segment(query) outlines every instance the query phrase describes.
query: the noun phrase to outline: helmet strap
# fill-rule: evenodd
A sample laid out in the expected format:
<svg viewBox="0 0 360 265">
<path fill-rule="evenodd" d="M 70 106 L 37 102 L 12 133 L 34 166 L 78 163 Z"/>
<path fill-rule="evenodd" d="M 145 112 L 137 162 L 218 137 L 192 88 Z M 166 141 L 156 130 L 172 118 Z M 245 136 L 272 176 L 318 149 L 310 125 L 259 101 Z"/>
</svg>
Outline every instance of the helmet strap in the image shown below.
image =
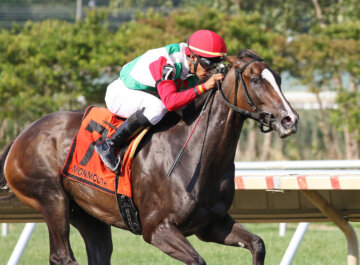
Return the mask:
<svg viewBox="0 0 360 265">
<path fill-rule="evenodd" d="M 189 57 L 191 56 L 186 56 L 187 60 L 191 62 L 194 66 L 194 73 L 189 72 L 192 73 L 190 74 L 196 75 L 198 65 L 199 61 L 194 61 Z M 198 58 L 194 53 L 192 54 Z"/>
<path fill-rule="evenodd" d="M 189 38 L 187 41 L 187 47 L 193 56 L 194 55 L 198 60 L 196 62 L 190 59 L 190 56 L 187 56 L 187 58 L 194 66 L 194 73 L 189 72 L 192 74 L 196 76 L 198 64 L 199 64 L 199 57 L 190 49 L 189 42 Z"/>
</svg>

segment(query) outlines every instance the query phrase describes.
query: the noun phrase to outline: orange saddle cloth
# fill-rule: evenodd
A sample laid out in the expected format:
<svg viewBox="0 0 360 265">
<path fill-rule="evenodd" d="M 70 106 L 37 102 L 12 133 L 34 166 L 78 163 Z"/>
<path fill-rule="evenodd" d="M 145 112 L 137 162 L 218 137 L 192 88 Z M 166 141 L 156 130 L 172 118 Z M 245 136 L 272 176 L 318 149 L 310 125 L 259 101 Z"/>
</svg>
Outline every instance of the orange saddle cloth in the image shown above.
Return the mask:
<svg viewBox="0 0 360 265">
<path fill-rule="evenodd" d="M 111 137 L 122 124 L 125 121 L 104 108 L 89 106 L 86 110 L 84 114 L 80 129 L 74 138 L 66 161 L 61 172 L 63 176 L 82 183 L 96 189 L 115 196 L 115 180 L 116 174 L 105 166 L 94 149 L 94 146 L 105 139 Z M 119 181 L 117 193 L 132 197 L 131 180 L 131 161 L 137 146 L 149 128 L 147 128 L 134 138 L 129 145 L 124 155 L 119 177 Z"/>
</svg>

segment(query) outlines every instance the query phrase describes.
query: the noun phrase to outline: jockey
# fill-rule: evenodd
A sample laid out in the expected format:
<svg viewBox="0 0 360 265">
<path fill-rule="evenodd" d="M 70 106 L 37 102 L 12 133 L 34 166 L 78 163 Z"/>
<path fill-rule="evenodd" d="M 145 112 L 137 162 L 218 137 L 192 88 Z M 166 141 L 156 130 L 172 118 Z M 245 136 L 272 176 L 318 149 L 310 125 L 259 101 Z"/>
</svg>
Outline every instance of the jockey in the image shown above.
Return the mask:
<svg viewBox="0 0 360 265">
<path fill-rule="evenodd" d="M 210 73 L 222 60 L 223 55 L 227 52 L 226 44 L 218 34 L 209 30 L 198 30 L 191 35 L 187 43 L 173 44 L 160 48 L 150 50 L 124 66 L 120 73 L 120 78 L 112 82 L 107 89 L 105 99 L 108 110 L 117 116 L 128 118 L 112 137 L 108 138 L 96 145 L 95 149 L 106 166 L 113 171 L 117 169 L 119 162 L 114 151 L 140 129 L 146 126 L 154 125 L 159 122 L 168 111 L 173 111 L 183 107 L 205 92 L 215 87 L 218 80 L 222 81 L 224 77 L 220 73 L 214 74 L 204 83 L 196 85 L 200 81 L 208 77 Z M 152 95 L 151 92 L 155 92 L 159 97 Z"/>
</svg>

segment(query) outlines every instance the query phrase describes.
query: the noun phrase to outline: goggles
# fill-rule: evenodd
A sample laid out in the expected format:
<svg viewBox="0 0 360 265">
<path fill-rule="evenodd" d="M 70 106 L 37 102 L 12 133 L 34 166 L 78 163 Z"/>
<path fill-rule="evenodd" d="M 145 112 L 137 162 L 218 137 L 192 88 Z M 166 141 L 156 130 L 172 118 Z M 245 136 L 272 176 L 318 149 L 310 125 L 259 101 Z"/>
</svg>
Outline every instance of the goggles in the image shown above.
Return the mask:
<svg viewBox="0 0 360 265">
<path fill-rule="evenodd" d="M 215 69 L 217 66 L 222 60 L 222 58 L 216 57 L 218 58 L 208 59 L 210 58 L 201 57 L 197 56 L 198 60 L 198 61 L 203 68 L 207 71 L 209 71 Z"/>
<path fill-rule="evenodd" d="M 217 66 L 223 59 L 222 57 L 218 57 L 210 58 L 202 57 L 194 53 L 190 48 L 189 44 L 189 40 L 188 39 L 187 46 L 187 47 L 192 54 L 198 59 L 198 61 L 203 68 L 207 71 L 209 71 L 215 69 Z"/>
</svg>

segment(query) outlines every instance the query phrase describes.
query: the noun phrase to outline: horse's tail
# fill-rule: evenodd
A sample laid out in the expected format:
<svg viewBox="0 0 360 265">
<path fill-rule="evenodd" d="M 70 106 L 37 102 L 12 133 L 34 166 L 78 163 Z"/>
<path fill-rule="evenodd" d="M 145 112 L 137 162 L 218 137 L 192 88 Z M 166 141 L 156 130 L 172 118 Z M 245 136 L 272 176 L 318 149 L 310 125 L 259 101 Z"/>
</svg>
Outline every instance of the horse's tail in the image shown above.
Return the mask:
<svg viewBox="0 0 360 265">
<path fill-rule="evenodd" d="M 5 178 L 4 170 L 5 162 L 7 156 L 13 143 L 12 141 L 5 149 L 5 151 L 1 154 L 0 159 L 0 189 L 4 187 L 7 183 L 6 179 Z"/>
</svg>

